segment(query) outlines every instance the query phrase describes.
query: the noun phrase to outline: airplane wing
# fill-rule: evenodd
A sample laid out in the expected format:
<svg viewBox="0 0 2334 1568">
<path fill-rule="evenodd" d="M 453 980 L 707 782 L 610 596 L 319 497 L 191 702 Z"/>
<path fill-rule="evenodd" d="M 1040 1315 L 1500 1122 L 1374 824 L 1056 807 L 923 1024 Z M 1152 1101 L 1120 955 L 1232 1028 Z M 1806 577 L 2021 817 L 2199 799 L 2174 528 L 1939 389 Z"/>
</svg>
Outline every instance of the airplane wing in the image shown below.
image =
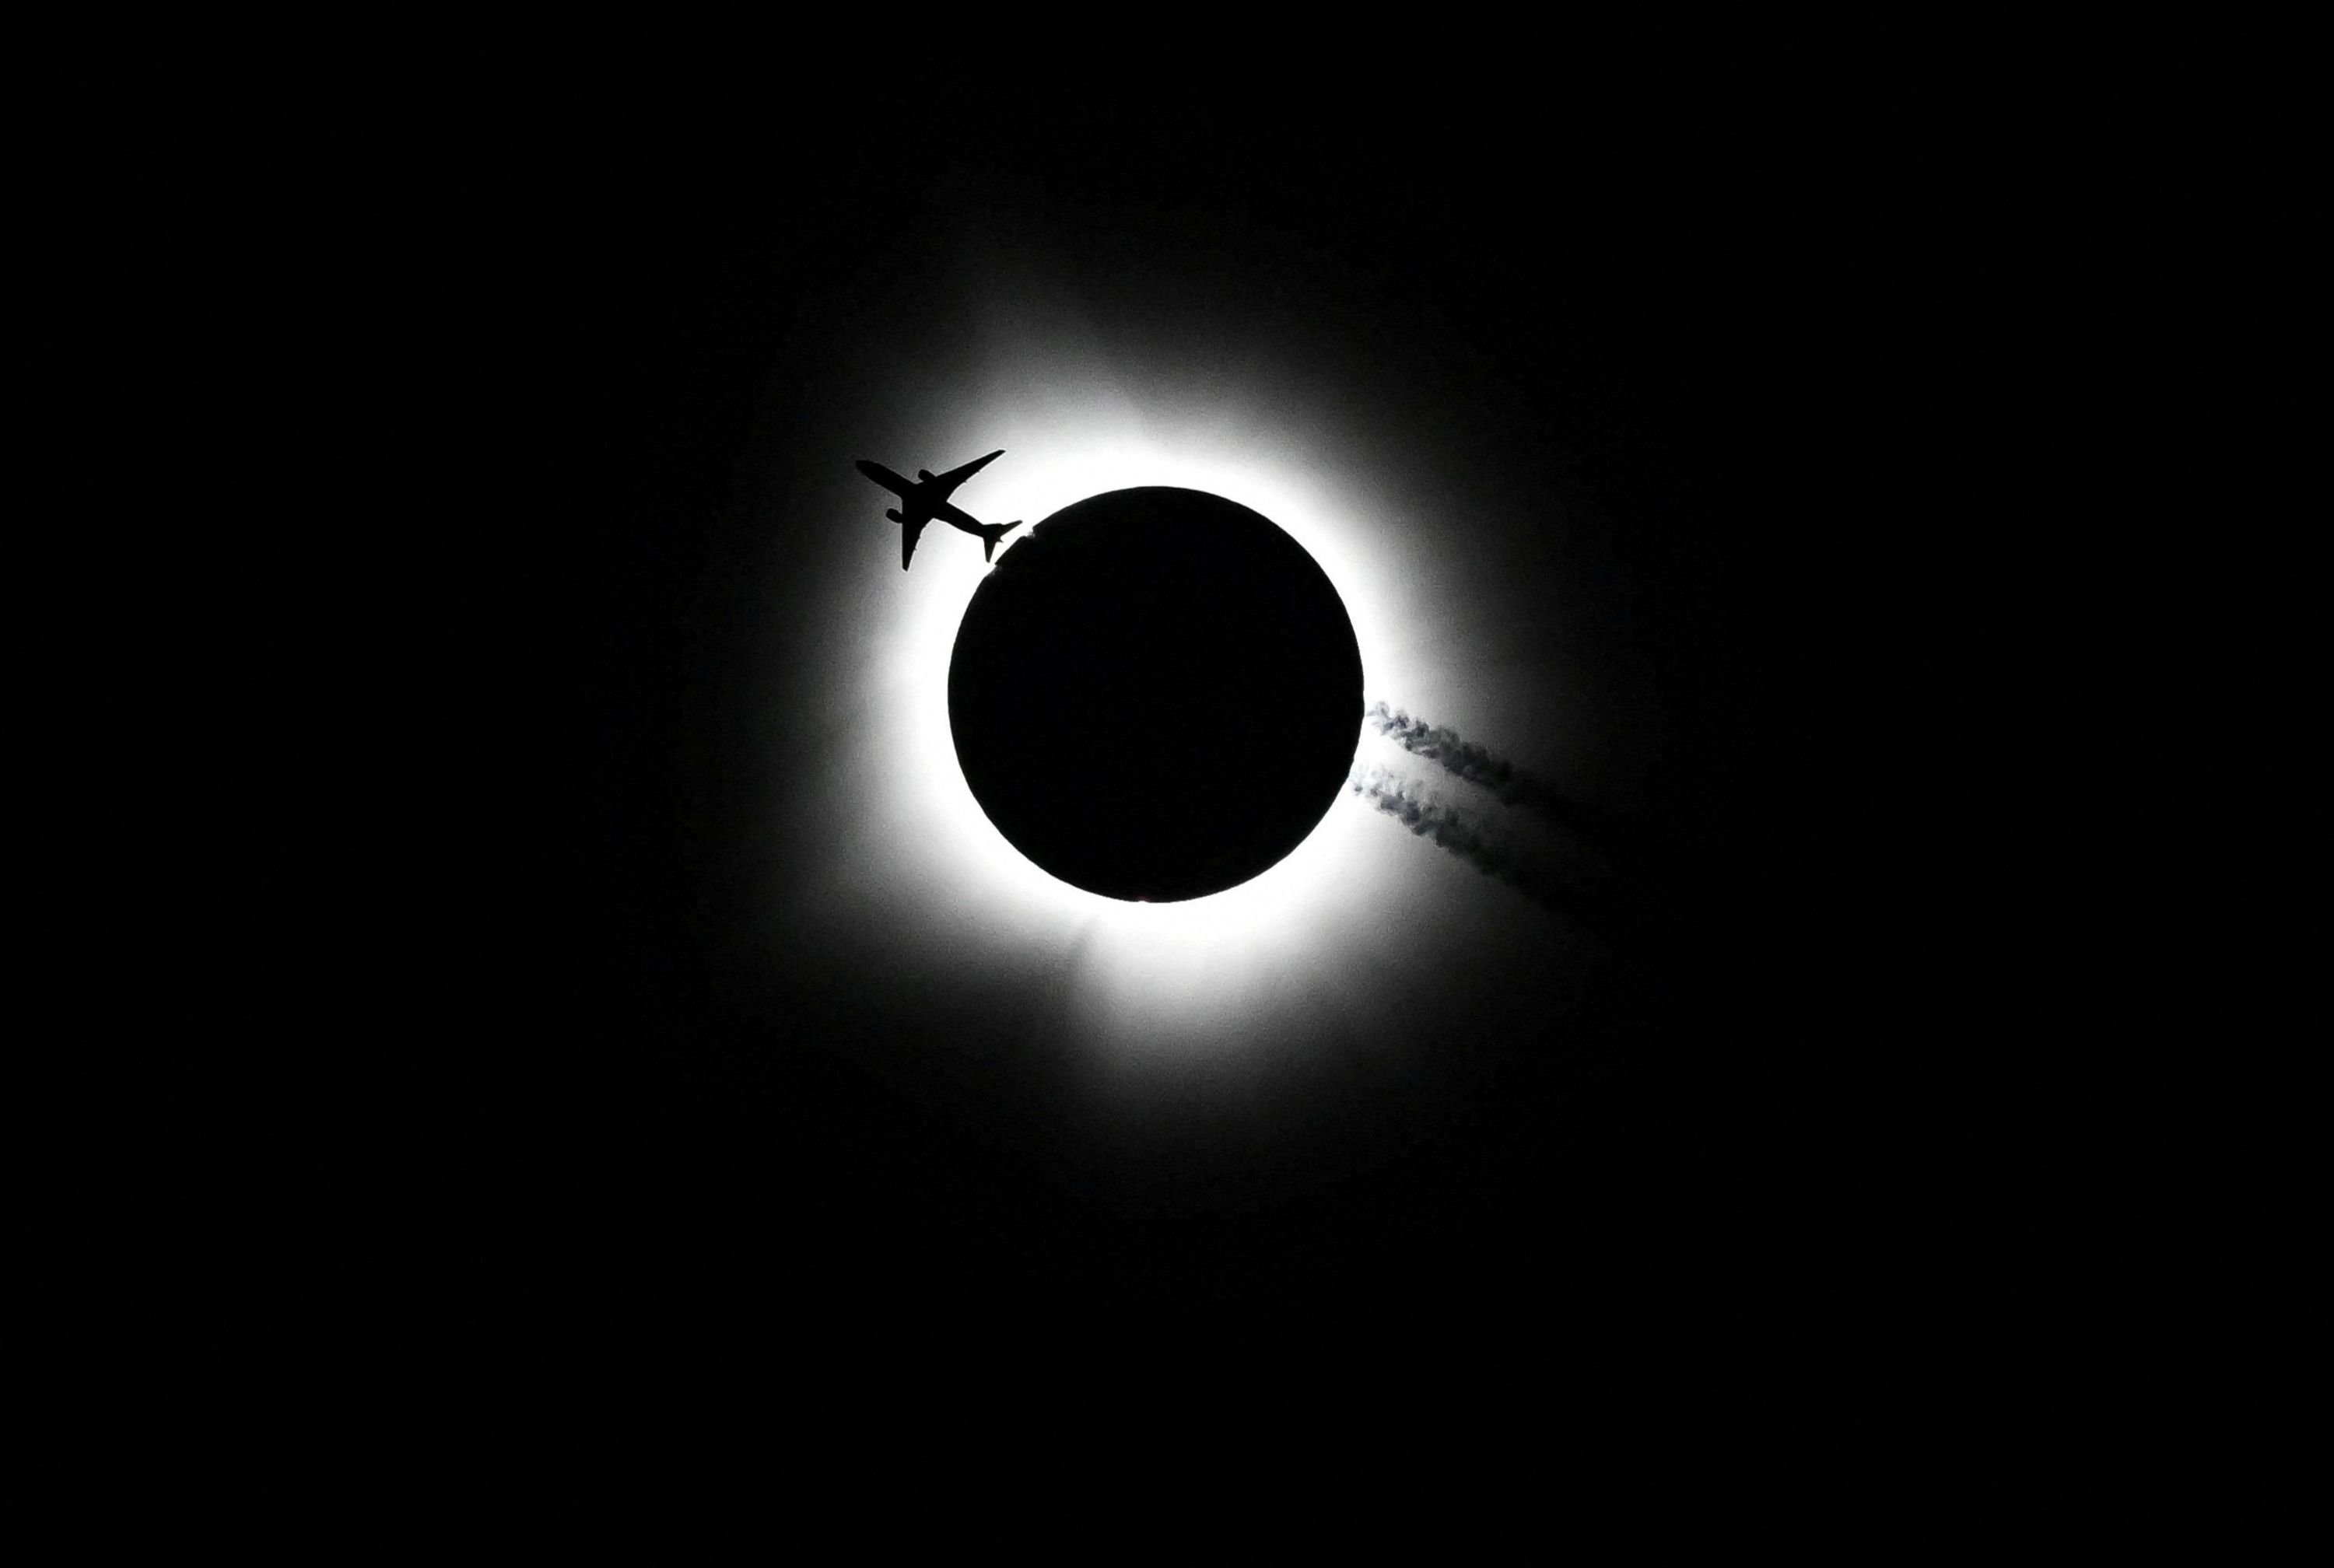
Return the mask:
<svg viewBox="0 0 2334 1568">
<path fill-rule="evenodd" d="M 901 524 L 902 562 L 903 570 L 908 569 L 910 562 L 921 533 L 926 524 L 924 520 Z"/>
<path fill-rule="evenodd" d="M 1002 454 L 1003 449 L 999 449 L 966 465 L 937 476 L 931 482 L 941 497 L 948 495 L 984 467 Z"/>
</svg>

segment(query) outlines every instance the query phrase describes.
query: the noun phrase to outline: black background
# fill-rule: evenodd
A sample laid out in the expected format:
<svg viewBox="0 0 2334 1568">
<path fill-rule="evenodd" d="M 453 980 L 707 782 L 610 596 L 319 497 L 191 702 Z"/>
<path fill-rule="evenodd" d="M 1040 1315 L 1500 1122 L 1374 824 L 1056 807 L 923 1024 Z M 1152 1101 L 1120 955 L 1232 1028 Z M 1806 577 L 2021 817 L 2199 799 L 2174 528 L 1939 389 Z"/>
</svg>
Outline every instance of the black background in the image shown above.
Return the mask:
<svg viewBox="0 0 2334 1568">
<path fill-rule="evenodd" d="M 228 540 L 179 544 L 203 590 L 155 725 L 203 782 L 168 803 L 140 996 L 181 1022 L 107 1062 L 123 1217 L 108 1245 L 169 1308 L 169 1333 L 124 1332 L 115 1359 L 159 1387 L 198 1374 L 161 1435 L 327 1429 L 421 1463 L 690 1460 L 816 1433 L 998 1443 L 1010 1420 L 1320 1444 L 1362 1419 L 1397 1444 L 1548 1424 L 1743 1459 L 1876 1433 L 1964 1462 L 2142 1413 L 2151 1396 L 2111 1379 L 2173 1200 L 2114 1158 L 2148 1136 L 2145 1091 L 2166 1068 L 2098 998 L 2124 994 L 2148 923 L 2081 741 L 2123 722 L 2143 681 L 2100 654 L 2061 574 L 2094 544 L 2087 398 L 2126 370 L 2098 333 L 2144 286 L 2079 240 L 2133 200 L 2118 133 L 2078 124 L 2074 86 L 2039 66 L 1938 67 L 1876 41 L 1610 73 L 1538 40 L 1344 63 L 1310 47 L 1051 63 L 1036 48 L 964 55 L 908 32 L 835 52 L 767 38 L 690 49 L 606 34 L 386 69 L 362 50 L 183 146 L 130 137 L 113 154 L 190 250 L 156 329 L 201 432 L 200 503 Z M 1632 583 L 1626 634 L 1670 739 L 1634 818 L 1685 855 L 1685 921 L 1619 953 L 1585 992 L 1475 999 L 1500 1024 L 1421 1106 L 1293 1152 L 1133 1170 L 1054 1139 L 993 1080 L 911 1082 L 866 1065 L 898 1020 L 885 1000 L 747 956 L 738 697 L 767 607 L 738 591 L 755 516 L 748 435 L 817 407 L 788 366 L 834 352 L 951 219 L 973 211 L 1108 268 L 1170 246 L 1335 312 L 1483 466 L 1554 464 L 1602 511 Z M 1602 1066 L 1585 1094 L 1537 1046 L 1558 1027 Z"/>
</svg>

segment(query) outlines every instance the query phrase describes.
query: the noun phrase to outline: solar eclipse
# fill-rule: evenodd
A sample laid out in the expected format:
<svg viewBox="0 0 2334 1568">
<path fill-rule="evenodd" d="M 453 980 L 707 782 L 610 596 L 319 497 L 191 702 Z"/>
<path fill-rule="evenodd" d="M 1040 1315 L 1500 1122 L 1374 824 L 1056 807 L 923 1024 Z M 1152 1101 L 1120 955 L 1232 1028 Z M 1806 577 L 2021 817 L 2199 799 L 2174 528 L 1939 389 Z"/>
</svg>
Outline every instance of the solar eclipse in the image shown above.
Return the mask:
<svg viewBox="0 0 2334 1568">
<path fill-rule="evenodd" d="M 1284 858 L 1317 823 L 1345 781 L 1359 731 L 1363 669 L 1352 624 L 1326 575 L 1293 539 L 1253 510 L 1202 491 L 1153 486 L 1111 492 L 1065 507 L 1009 552 L 974 594 L 955 642 L 948 686 L 952 736 L 967 783 L 991 823 L 1030 861 L 1070 884 L 1115 899 L 1163 902 L 1202 897 L 1244 882 Z"/>
</svg>

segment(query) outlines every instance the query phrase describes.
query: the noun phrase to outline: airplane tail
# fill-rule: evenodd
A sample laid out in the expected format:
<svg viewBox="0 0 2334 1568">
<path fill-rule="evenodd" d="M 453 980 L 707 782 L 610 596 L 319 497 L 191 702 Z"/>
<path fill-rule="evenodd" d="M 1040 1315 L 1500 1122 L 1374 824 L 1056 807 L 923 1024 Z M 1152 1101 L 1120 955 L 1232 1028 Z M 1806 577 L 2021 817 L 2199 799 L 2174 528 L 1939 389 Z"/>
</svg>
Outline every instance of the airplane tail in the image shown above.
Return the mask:
<svg viewBox="0 0 2334 1568">
<path fill-rule="evenodd" d="M 999 525 L 982 525 L 979 530 L 984 544 L 984 561 L 992 561 L 994 548 L 997 543 L 1008 534 L 1021 525 L 1021 520 Z"/>
</svg>

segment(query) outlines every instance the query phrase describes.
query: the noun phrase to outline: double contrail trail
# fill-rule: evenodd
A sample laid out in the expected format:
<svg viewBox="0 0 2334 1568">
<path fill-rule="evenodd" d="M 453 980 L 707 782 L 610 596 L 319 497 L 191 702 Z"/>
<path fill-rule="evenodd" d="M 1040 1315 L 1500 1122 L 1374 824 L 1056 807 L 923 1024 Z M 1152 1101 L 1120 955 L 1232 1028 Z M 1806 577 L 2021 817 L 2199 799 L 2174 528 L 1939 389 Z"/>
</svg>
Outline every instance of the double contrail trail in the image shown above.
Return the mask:
<svg viewBox="0 0 2334 1568">
<path fill-rule="evenodd" d="M 1372 704 L 1365 716 L 1374 727 L 1409 753 L 1437 763 L 1456 776 L 1486 788 L 1504 804 L 1520 806 L 1558 825 L 1580 827 L 1582 813 L 1577 803 L 1566 800 L 1551 784 L 1479 745 L 1463 739 L 1447 727 L 1429 725 L 1380 700 Z"/>
<path fill-rule="evenodd" d="M 1623 918 L 1609 861 L 1617 837 L 1609 825 L 1558 790 L 1553 784 L 1448 728 L 1425 723 L 1379 700 L 1366 710 L 1370 725 L 1409 754 L 1433 762 L 1455 777 L 1483 788 L 1502 805 L 1517 808 L 1561 831 L 1565 852 L 1528 843 L 1510 819 L 1454 806 L 1434 797 L 1423 787 L 1377 766 L 1357 766 L 1348 777 L 1349 790 L 1413 832 L 1531 897 L 1543 906 L 1610 924 Z"/>
</svg>

